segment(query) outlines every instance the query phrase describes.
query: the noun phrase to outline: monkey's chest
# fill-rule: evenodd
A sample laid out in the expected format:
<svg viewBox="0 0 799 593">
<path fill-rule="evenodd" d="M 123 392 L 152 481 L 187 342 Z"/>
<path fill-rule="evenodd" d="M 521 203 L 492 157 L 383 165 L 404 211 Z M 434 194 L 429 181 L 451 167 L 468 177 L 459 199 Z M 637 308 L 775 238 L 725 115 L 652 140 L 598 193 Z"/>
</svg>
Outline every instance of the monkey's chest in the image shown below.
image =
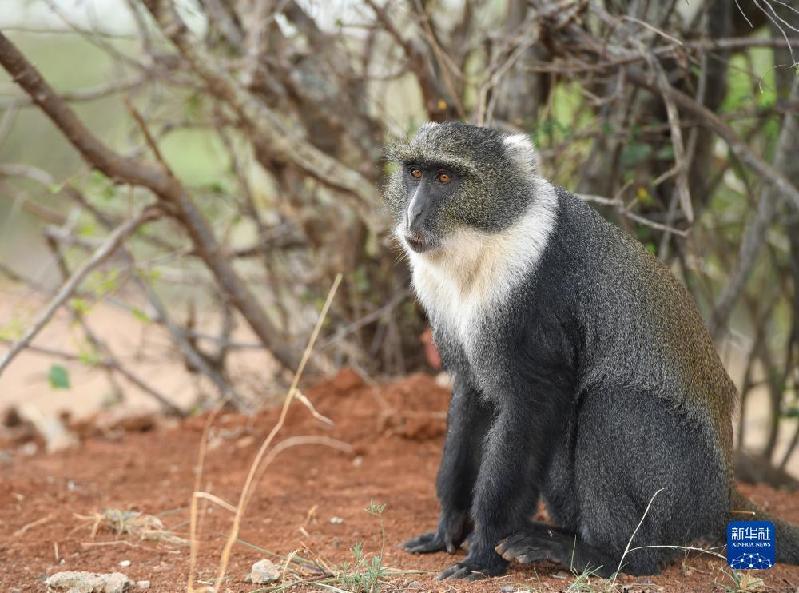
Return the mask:
<svg viewBox="0 0 799 593">
<path fill-rule="evenodd" d="M 414 287 L 436 333 L 445 337 L 449 341 L 455 341 L 469 355 L 479 346 L 483 334 L 490 330 L 490 326 L 498 322 L 505 297 L 496 287 L 486 290 L 479 286 L 464 286 L 455 280 L 435 274 L 414 271 Z"/>
<path fill-rule="evenodd" d="M 464 290 L 463 286 L 449 278 L 433 274 L 427 274 L 414 270 L 414 287 L 431 323 L 436 341 L 447 369 L 469 377 L 477 384 L 484 384 L 491 374 L 503 367 L 503 359 L 507 353 L 502 336 L 506 333 L 503 329 L 509 322 L 506 303 L 511 296 L 507 287 L 496 286 L 489 290 L 479 290 L 480 286 Z"/>
</svg>

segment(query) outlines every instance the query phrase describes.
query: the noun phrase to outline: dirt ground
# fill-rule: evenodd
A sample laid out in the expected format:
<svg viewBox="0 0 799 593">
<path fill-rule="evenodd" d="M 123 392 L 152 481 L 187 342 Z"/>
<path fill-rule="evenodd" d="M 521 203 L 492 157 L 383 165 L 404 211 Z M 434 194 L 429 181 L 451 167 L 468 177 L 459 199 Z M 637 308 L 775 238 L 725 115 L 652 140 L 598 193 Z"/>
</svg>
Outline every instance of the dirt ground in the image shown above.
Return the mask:
<svg viewBox="0 0 799 593">
<path fill-rule="evenodd" d="M 367 558 L 379 553 L 384 544 L 384 565 L 404 572 L 387 578 L 383 591 L 493 592 L 517 590 L 562 591 L 575 584 L 575 577 L 554 566 L 514 567 L 505 577 L 472 583 L 433 580 L 436 573 L 457 559 L 443 554 L 412 557 L 398 548 L 400 541 L 436 525 L 437 509 L 433 484 L 440 453 L 448 393 L 430 377 L 417 375 L 383 387 L 369 386 L 350 370 L 305 391 L 320 412 L 336 424 L 329 428 L 296 402 L 277 441 L 293 435 L 324 435 L 353 445 L 349 453 L 318 445 L 287 448 L 266 470 L 244 517 L 239 542 L 234 547 L 223 590 L 252 592 L 260 588 L 243 580 L 253 562 L 265 557 L 287 567 L 284 583 L 301 577 L 309 581 L 294 590 L 323 590 L 312 570 L 284 560 L 293 553 L 336 571 L 353 559 L 352 547 L 361 542 Z M 30 447 L 0 443 L 0 590 L 8 592 L 44 591 L 44 578 L 62 570 L 121 571 L 135 581 L 149 579 L 152 592 L 185 591 L 189 569 L 189 547 L 176 539 L 150 541 L 128 533 L 117 534 L 103 522 L 93 535 L 93 516 L 107 509 L 132 510 L 157 516 L 174 537 L 186 538 L 195 463 L 207 415 L 170 425 L 138 426 L 142 430 L 88 435 L 79 447 L 55 454 L 30 453 Z M 249 418 L 230 413 L 219 416 L 212 426 L 201 488 L 235 505 L 256 449 L 277 420 L 277 409 Z M 734 586 L 724 562 L 703 556 L 688 555 L 662 575 L 649 578 L 621 577 L 618 591 L 724 591 Z M 225 508 L 201 501 L 201 548 L 197 565 L 198 585 L 212 584 L 232 516 Z M 742 488 L 755 502 L 787 519 L 799 523 L 799 495 L 762 488 Z M 799 567 L 780 566 L 754 573 L 769 591 L 799 592 Z M 387 505 L 380 516 L 365 511 L 371 502 Z M 592 581 L 589 590 L 603 591 L 604 581 Z"/>
</svg>

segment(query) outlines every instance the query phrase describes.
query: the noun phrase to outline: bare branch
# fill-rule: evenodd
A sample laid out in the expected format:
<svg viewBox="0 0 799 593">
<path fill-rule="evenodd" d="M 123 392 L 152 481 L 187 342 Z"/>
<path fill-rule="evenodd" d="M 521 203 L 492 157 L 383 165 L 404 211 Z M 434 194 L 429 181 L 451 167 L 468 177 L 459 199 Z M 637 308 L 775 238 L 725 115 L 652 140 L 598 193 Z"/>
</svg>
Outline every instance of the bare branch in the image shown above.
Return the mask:
<svg viewBox="0 0 799 593">
<path fill-rule="evenodd" d="M 378 194 L 377 188 L 362 175 L 321 151 L 303 139 L 297 127 L 291 125 L 244 90 L 217 64 L 215 59 L 194 39 L 170 2 L 148 0 L 147 4 L 165 36 L 174 44 L 193 69 L 206 83 L 210 91 L 229 105 L 250 131 L 254 142 L 278 159 L 289 162 L 311 177 L 329 187 L 340 191 L 350 199 L 364 221 L 374 230 L 379 230 L 385 226 L 385 221 L 375 216 L 374 208 Z"/>
<path fill-rule="evenodd" d="M 297 361 L 299 355 L 292 347 L 281 340 L 280 335 L 252 294 L 233 268 L 220 247 L 207 221 L 186 193 L 178 180 L 162 167 L 120 155 L 106 146 L 89 131 L 66 104 L 60 100 L 49 85 L 10 41 L 0 31 L 0 63 L 59 128 L 88 163 L 112 179 L 133 185 L 139 185 L 149 189 L 158 196 L 165 208 L 175 213 L 190 235 L 197 254 L 211 270 L 219 283 L 226 290 L 231 301 L 242 314 L 264 345 L 282 366 L 291 369 Z"/>
<path fill-rule="evenodd" d="M 29 329 L 9 350 L 0 361 L 0 376 L 10 363 L 35 337 L 64 303 L 74 292 L 89 273 L 108 258 L 120 245 L 124 240 L 142 224 L 158 217 L 158 211 L 151 206 L 143 209 L 133 217 L 122 224 L 113 231 L 92 257 L 77 270 L 61 288 L 55 296 L 36 318 Z"/>
<path fill-rule="evenodd" d="M 86 102 L 95 100 L 130 91 L 143 85 L 146 80 L 145 76 L 139 76 L 117 82 L 101 84 L 95 87 L 62 92 L 58 95 L 63 101 L 70 102 Z M 0 107 L 4 108 L 21 107 L 34 104 L 33 100 L 27 97 L 22 97 L 0 103 Z"/>
<path fill-rule="evenodd" d="M 706 108 L 691 97 L 669 85 L 663 89 L 641 72 L 633 68 L 628 68 L 628 75 L 631 81 L 640 86 L 655 92 L 662 90 L 679 106 L 698 117 L 702 125 L 711 129 L 726 141 L 731 150 L 740 160 L 748 165 L 767 184 L 773 187 L 790 200 L 799 208 L 799 190 L 781 173 L 762 159 L 745 143 L 741 139 L 732 128 L 717 115 Z"/>
<path fill-rule="evenodd" d="M 711 323 L 711 331 L 717 339 L 725 327 L 733 308 L 738 300 L 752 271 L 761 247 L 765 240 L 766 233 L 776 215 L 778 203 L 782 197 L 777 187 L 769 184 L 763 191 L 756 212 L 746 226 L 739 250 L 737 264 L 724 288 L 717 299 Z M 796 112 L 787 112 L 783 120 L 781 131 L 774 159 L 775 169 L 781 172 L 787 172 L 792 160 L 799 151 L 799 117 Z M 795 77 L 791 93 L 791 100 L 799 100 L 799 77 Z M 799 211 L 799 201 L 796 207 Z M 792 177 L 798 177 L 795 173 Z M 794 180 L 799 182 L 799 178 Z"/>
<path fill-rule="evenodd" d="M 64 134 L 67 138 L 78 150 L 86 161 L 110 178 L 117 181 L 151 188 L 157 193 L 168 193 L 172 182 L 162 170 L 147 163 L 119 155 L 95 137 L 60 98 L 38 72 L 8 39 L 4 34 L 0 31 L 0 64 L 5 68 L 12 78 L 31 98 Z"/>
<path fill-rule="evenodd" d="M 694 215 L 688 181 L 688 164 L 685 154 L 685 148 L 680 123 L 678 110 L 668 92 L 669 84 L 665 73 L 657 60 L 651 60 L 655 70 L 659 88 L 663 91 L 663 97 L 665 104 L 674 153 L 675 169 L 677 178 L 676 189 L 680 204 L 688 222 L 693 222 Z"/>
</svg>

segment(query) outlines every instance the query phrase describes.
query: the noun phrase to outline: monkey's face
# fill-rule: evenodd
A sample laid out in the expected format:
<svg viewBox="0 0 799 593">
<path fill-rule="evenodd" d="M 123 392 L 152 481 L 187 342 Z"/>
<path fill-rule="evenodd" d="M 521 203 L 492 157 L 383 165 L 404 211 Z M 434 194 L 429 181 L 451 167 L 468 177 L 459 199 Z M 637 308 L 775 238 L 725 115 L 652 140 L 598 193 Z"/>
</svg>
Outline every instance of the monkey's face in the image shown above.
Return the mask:
<svg viewBox="0 0 799 593">
<path fill-rule="evenodd" d="M 456 209 L 457 196 L 464 181 L 463 176 L 448 166 L 434 163 L 402 163 L 401 175 L 404 197 L 403 211 L 398 216 L 397 235 L 411 251 L 422 253 L 440 248 L 448 227 L 452 227 L 452 211 Z"/>
<path fill-rule="evenodd" d="M 465 237 L 469 238 L 469 245 L 474 245 L 480 238 L 501 232 L 512 224 L 525 212 L 533 196 L 531 184 L 535 174 L 535 155 L 530 139 L 523 135 L 512 135 L 491 129 L 453 122 L 440 124 L 427 123 L 408 141 L 388 146 L 387 157 L 399 166 L 391 176 L 384 197 L 395 218 L 395 233 L 406 250 L 433 258 L 439 254 L 462 251 Z"/>
</svg>

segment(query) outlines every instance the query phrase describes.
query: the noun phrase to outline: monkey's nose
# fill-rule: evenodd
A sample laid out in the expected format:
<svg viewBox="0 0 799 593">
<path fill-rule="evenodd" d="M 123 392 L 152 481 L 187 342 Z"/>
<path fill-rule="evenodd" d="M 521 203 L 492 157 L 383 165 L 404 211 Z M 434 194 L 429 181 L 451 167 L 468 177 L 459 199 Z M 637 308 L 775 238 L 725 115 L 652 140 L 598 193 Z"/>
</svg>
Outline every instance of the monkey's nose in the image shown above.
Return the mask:
<svg viewBox="0 0 799 593">
<path fill-rule="evenodd" d="M 405 240 L 410 248 L 415 252 L 420 253 L 427 250 L 428 244 L 424 237 L 417 233 L 410 233 L 405 235 Z"/>
<path fill-rule="evenodd" d="M 424 211 L 422 204 L 414 203 L 408 210 L 406 213 L 406 227 L 409 232 L 409 235 L 414 236 L 418 236 L 418 226 L 422 223 L 423 219 L 422 215 Z"/>
</svg>

